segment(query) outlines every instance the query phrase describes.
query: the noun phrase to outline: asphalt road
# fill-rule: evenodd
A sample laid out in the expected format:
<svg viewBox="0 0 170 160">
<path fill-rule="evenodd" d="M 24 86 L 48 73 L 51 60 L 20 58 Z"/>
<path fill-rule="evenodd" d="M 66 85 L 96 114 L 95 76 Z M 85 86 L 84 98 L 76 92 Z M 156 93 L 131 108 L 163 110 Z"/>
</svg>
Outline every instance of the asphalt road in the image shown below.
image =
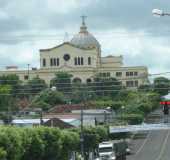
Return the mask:
<svg viewBox="0 0 170 160">
<path fill-rule="evenodd" d="M 129 156 L 127 156 L 127 160 L 170 160 L 170 130 L 161 130 L 159 131 L 150 131 L 146 133 L 145 134 L 144 138 L 140 139 L 133 140 L 131 143 L 131 146 L 133 154 Z M 153 121 L 157 123 L 159 122 L 163 122 L 163 116 L 160 110 L 158 111 L 157 111 L 155 115 L 159 115 L 160 114 L 159 118 L 157 118 L 157 119 Z"/>
</svg>

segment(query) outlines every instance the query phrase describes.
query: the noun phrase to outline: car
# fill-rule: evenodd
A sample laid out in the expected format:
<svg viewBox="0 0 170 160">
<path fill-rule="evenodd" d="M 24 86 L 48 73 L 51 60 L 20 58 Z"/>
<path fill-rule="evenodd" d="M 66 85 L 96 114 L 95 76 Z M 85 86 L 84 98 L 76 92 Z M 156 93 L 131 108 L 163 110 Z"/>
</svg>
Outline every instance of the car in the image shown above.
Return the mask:
<svg viewBox="0 0 170 160">
<path fill-rule="evenodd" d="M 126 154 L 129 155 L 131 154 L 131 149 L 127 147 L 126 150 Z"/>
</svg>

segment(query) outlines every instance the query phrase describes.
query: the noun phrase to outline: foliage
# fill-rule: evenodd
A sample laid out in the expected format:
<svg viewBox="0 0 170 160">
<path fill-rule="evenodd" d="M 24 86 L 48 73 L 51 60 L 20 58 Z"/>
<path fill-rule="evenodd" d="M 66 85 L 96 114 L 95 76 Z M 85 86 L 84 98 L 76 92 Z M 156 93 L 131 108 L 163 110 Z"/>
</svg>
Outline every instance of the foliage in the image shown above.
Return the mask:
<svg viewBox="0 0 170 160">
<path fill-rule="evenodd" d="M 155 109 L 158 108 L 159 104 L 160 96 L 158 93 L 154 92 L 138 91 L 131 90 L 127 91 L 120 91 L 119 95 L 117 98 L 118 105 L 116 105 L 118 108 L 117 112 L 118 112 L 120 117 L 122 117 L 122 115 L 126 115 L 126 116 L 123 120 L 129 122 L 127 123 L 135 124 L 135 119 L 136 121 L 136 123 L 142 122 L 145 116 Z M 121 108 L 121 106 L 123 103 L 124 109 Z M 128 114 L 130 116 L 127 116 Z M 133 117 L 130 117 L 131 116 Z"/>
<path fill-rule="evenodd" d="M 72 91 L 71 90 L 71 79 L 72 75 L 67 73 L 68 72 L 57 72 L 55 76 L 50 82 L 50 86 L 53 87 L 51 86 L 56 86 L 57 90 L 64 93 Z"/>
<path fill-rule="evenodd" d="M 169 90 L 169 85 L 170 87 L 169 83 L 169 79 L 168 79 L 164 77 L 158 77 L 154 79 L 154 90 L 155 92 L 160 94 L 162 96 L 167 95 Z"/>
<path fill-rule="evenodd" d="M 105 78 L 101 77 L 98 75 L 95 76 L 97 77 L 94 77 L 93 89 L 95 92 L 97 96 L 108 96 L 115 97 L 119 92 L 121 88 L 121 83 L 115 78 L 111 77 Z"/>
<path fill-rule="evenodd" d="M 35 94 L 40 92 L 46 88 L 47 86 L 44 80 L 39 78 L 40 77 L 36 77 L 32 79 L 27 82 L 28 93 L 33 94 Z"/>
<path fill-rule="evenodd" d="M 0 85 L 0 110 L 2 111 L 6 111 L 10 105 L 10 103 L 12 99 L 12 97 L 10 96 L 12 89 L 10 85 Z"/>
<path fill-rule="evenodd" d="M 64 97 L 62 93 L 57 91 L 53 91 L 49 89 L 45 89 L 47 90 L 43 90 L 42 93 L 41 91 L 39 95 L 35 96 L 32 102 L 31 107 L 40 107 L 44 110 L 47 110 L 52 107 L 58 104 L 62 104 L 66 103 L 64 101 Z"/>
<path fill-rule="evenodd" d="M 93 101 L 90 101 L 89 100 L 88 105 L 94 108 L 101 109 L 106 109 L 107 107 L 111 107 L 113 105 L 113 101 L 111 100 L 103 101 L 105 100 L 97 100 Z"/>
<path fill-rule="evenodd" d="M 75 151 L 80 152 L 80 132 L 79 128 L 72 129 L 66 130 L 60 130 L 57 128 L 38 127 L 34 128 L 27 128 L 7 127 L 0 127 L 0 160 L 4 158 L 10 160 L 54 160 L 58 159 L 67 160 L 69 155 L 71 151 Z M 96 147 L 98 143 L 108 138 L 108 133 L 107 128 L 99 126 L 97 127 L 92 127 L 84 128 L 85 140 L 85 148 L 87 151 L 92 150 Z"/>
<path fill-rule="evenodd" d="M 3 148 L 0 148 L 0 160 L 6 160 L 7 153 L 6 152 Z"/>
<path fill-rule="evenodd" d="M 144 92 L 148 92 L 151 91 L 152 87 L 150 84 L 142 84 L 144 85 L 140 85 L 138 89 L 138 91 Z"/>
<path fill-rule="evenodd" d="M 128 122 L 128 124 L 129 124 L 133 125 L 142 123 L 144 119 L 144 116 L 141 114 L 123 114 L 122 119 Z"/>
<path fill-rule="evenodd" d="M 2 113 L 0 113 L 0 118 L 3 122 L 5 124 L 11 124 L 11 123 L 13 119 L 12 115 L 8 113 L 4 112 Z"/>
<path fill-rule="evenodd" d="M 1 79 L 0 84 L 1 85 L 7 85 L 11 86 L 12 90 L 12 93 L 16 94 L 16 93 L 20 92 L 18 90 L 20 87 L 21 81 L 20 81 L 18 76 L 15 74 L 11 74 L 7 75 L 4 75 L 0 76 L 0 81 Z"/>
<path fill-rule="evenodd" d="M 121 109 L 122 106 L 124 106 L 124 102 L 122 101 L 113 101 L 111 107 L 111 108 L 116 112 Z"/>
</svg>

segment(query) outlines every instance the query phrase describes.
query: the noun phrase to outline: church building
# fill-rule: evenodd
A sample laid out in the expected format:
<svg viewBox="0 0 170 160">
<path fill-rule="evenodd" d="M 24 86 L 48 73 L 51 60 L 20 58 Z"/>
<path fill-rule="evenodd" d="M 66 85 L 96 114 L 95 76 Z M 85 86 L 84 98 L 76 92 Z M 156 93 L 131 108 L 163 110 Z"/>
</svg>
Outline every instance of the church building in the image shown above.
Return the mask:
<svg viewBox="0 0 170 160">
<path fill-rule="evenodd" d="M 73 75 L 72 80 L 73 82 L 78 81 L 82 83 L 92 82 L 95 75 L 99 74 L 103 77 L 114 77 L 120 80 L 124 86 L 129 87 L 135 88 L 148 82 L 148 71 L 146 66 L 123 66 L 123 59 L 122 55 L 118 56 L 111 55 L 103 57 L 101 51 L 101 46 L 97 39 L 88 31 L 83 16 L 82 24 L 81 24 L 79 33 L 74 36 L 69 42 L 65 42 L 54 47 L 45 49 L 40 49 L 40 68 L 36 69 L 34 68 L 30 70 L 20 70 L 16 68 L 12 67 L 8 67 L 6 70 L 0 71 L 0 75 L 15 74 L 19 76 L 21 81 L 26 81 L 33 78 L 37 76 L 45 80 L 48 85 L 51 79 L 55 77 L 55 72 L 63 71 Z"/>
</svg>

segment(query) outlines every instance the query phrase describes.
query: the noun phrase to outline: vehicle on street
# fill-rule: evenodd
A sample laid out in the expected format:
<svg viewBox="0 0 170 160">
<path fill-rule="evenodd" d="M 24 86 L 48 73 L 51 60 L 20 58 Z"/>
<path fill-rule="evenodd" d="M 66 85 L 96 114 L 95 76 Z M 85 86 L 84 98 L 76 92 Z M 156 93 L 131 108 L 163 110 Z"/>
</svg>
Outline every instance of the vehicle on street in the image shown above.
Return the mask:
<svg viewBox="0 0 170 160">
<path fill-rule="evenodd" d="M 114 143 L 110 141 L 106 141 L 108 142 L 103 142 L 99 144 L 98 151 L 99 157 L 95 160 L 115 160 L 116 158 L 114 148 Z"/>
</svg>

